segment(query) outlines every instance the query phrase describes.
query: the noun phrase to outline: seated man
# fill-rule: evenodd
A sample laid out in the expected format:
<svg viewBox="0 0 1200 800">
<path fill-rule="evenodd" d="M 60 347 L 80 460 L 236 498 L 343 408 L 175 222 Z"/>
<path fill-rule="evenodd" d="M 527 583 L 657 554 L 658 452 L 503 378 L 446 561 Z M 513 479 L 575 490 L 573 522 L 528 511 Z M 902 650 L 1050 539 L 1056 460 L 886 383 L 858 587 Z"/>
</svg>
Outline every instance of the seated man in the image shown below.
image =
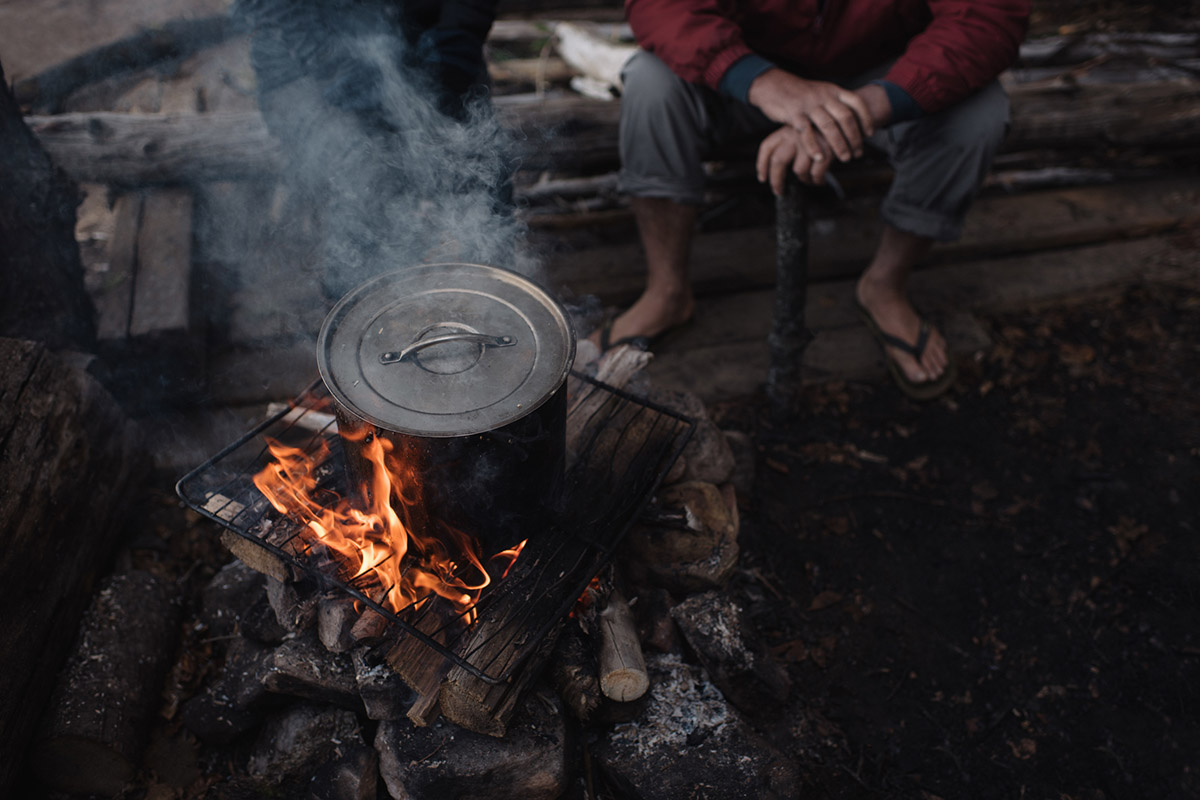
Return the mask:
<svg viewBox="0 0 1200 800">
<path fill-rule="evenodd" d="M 965 212 L 982 183 L 1008 125 L 1008 99 L 995 78 L 1014 61 L 1028 22 L 1030 0 L 694 0 L 626 0 L 628 18 L 642 50 L 625 66 L 621 120 L 621 186 L 631 199 L 647 258 L 647 284 L 640 298 L 600 333 L 601 345 L 637 337 L 654 337 L 691 318 L 694 303 L 687 272 L 690 242 L 704 183 L 701 162 L 752 136 L 759 141 L 757 175 L 780 194 L 789 169 L 803 182 L 822 184 L 833 162 L 859 158 L 868 143 L 885 151 L 894 167 L 895 179 L 880 209 L 886 227 L 873 258 L 858 281 L 856 295 L 861 313 L 883 345 L 900 387 L 913 396 L 935 396 L 954 380 L 944 338 L 921 319 L 907 297 L 907 276 L 935 241 L 958 238 Z"/>
</svg>

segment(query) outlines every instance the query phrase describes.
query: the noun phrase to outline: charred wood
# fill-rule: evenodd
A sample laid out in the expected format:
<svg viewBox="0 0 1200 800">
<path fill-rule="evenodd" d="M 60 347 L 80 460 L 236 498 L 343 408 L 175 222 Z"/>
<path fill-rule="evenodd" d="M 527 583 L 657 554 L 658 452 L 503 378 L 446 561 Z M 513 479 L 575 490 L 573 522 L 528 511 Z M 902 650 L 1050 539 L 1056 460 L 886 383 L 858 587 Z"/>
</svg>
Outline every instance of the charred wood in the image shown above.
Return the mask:
<svg viewBox="0 0 1200 800">
<path fill-rule="evenodd" d="M 77 793 L 117 794 L 139 767 L 160 688 L 172 655 L 181 611 L 176 590 L 147 572 L 133 572 L 110 577 L 98 592 L 82 623 L 77 644 L 64 671 L 32 755 L 33 772 L 42 783 L 56 790 Z"/>
<path fill-rule="evenodd" d="M 603 701 L 600 688 L 594 649 L 590 641 L 577 624 L 568 622 L 564 627 L 549 663 L 549 678 L 567 710 L 580 722 L 589 722 Z"/>
</svg>

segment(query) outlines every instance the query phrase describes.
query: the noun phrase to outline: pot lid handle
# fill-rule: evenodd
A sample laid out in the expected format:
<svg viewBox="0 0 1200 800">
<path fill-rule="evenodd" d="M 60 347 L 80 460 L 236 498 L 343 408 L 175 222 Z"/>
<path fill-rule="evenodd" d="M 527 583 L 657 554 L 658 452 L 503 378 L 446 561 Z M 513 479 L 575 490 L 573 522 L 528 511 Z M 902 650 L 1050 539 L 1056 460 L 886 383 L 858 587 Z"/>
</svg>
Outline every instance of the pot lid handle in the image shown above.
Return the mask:
<svg viewBox="0 0 1200 800">
<path fill-rule="evenodd" d="M 453 342 L 471 342 L 479 344 L 485 347 L 507 347 L 515 345 L 517 341 L 515 337 L 510 335 L 498 336 L 466 331 L 435 336 L 415 341 L 398 352 L 392 351 L 382 353 L 379 358 L 381 364 L 391 364 L 401 362 L 425 348 L 439 344 Z"/>
</svg>

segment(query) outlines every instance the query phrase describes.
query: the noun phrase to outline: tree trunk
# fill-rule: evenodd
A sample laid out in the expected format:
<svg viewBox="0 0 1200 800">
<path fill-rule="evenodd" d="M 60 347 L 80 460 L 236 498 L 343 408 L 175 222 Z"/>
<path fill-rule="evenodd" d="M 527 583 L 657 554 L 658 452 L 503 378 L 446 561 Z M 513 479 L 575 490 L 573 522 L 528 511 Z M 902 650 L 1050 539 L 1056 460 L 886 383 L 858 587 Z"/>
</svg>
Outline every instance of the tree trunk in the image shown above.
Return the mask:
<svg viewBox="0 0 1200 800">
<path fill-rule="evenodd" d="M 0 336 L 37 340 L 56 348 L 70 348 L 92 351 L 96 339 L 92 308 L 84 287 L 82 265 L 74 235 L 76 221 L 75 210 L 81 198 L 77 186 L 55 166 L 25 124 L 0 66 L 0 287 Z"/>
<path fill-rule="evenodd" d="M 35 343 L 0 339 L 0 429 L 3 433 L 3 457 L 0 461 L 0 610 L 0 641 L 7 644 L 0 662 L 0 753 L 0 796 L 10 796 L 6 790 L 13 781 L 62 662 L 74 638 L 78 621 L 115 549 L 143 463 L 140 435 L 108 394 L 84 370 Z"/>
</svg>

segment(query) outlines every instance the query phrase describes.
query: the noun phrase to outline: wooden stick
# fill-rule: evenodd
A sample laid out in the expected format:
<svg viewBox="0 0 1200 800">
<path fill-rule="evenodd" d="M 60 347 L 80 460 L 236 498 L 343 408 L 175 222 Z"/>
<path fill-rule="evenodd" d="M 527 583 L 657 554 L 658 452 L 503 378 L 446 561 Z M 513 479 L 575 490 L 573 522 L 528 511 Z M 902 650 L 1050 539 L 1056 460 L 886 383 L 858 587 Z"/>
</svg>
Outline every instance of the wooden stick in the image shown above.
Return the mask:
<svg viewBox="0 0 1200 800">
<path fill-rule="evenodd" d="M 599 676 L 601 690 L 606 697 L 619 702 L 629 702 L 640 698 L 649 688 L 649 679 L 635 623 L 627 602 L 619 590 L 614 589 L 609 597 L 607 606 L 600 613 L 601 646 L 599 656 Z"/>
</svg>

